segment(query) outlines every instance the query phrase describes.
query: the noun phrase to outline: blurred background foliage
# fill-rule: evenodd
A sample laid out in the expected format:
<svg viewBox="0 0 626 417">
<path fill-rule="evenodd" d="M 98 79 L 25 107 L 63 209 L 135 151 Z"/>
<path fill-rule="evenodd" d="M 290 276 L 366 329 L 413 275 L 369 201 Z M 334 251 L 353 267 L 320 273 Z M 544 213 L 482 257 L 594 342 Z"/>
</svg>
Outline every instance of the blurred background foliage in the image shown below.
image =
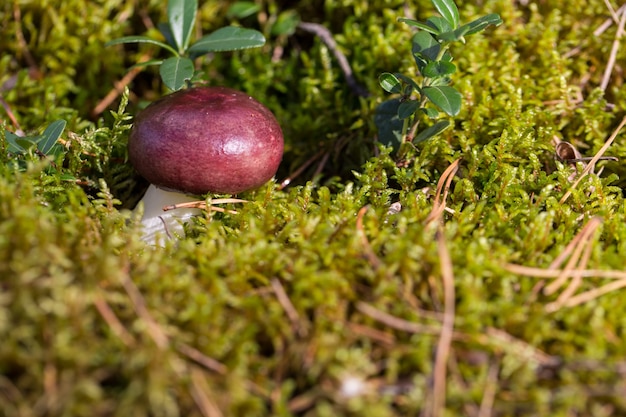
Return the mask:
<svg viewBox="0 0 626 417">
<path fill-rule="evenodd" d="M 189 229 L 189 239 L 162 249 L 146 248 L 139 238 L 136 215 L 119 207 L 133 207 L 142 186 L 126 163 L 126 140 L 133 114 L 166 92 L 153 68 L 129 74 L 128 67 L 159 52 L 148 45 L 103 46 L 106 41 L 125 35 L 156 34 L 155 26 L 166 19 L 163 1 L 9 0 L 0 4 L 0 119 L 9 131 L 36 134 L 58 118 L 68 122 L 61 139 L 67 153 L 59 165 L 74 181 L 50 174 L 45 161 L 30 161 L 22 171 L 13 169 L 4 147 L 0 153 L 0 401 L 0 414 L 8 416 L 175 416 L 212 415 L 401 416 L 422 413 L 432 393 L 433 354 L 436 348 L 442 308 L 441 261 L 431 231 L 423 223 L 433 208 L 433 191 L 443 171 L 458 157 L 464 158 L 448 197 L 445 233 L 456 276 L 456 336 L 448 369 L 447 412 L 453 415 L 564 415 L 618 415 L 626 412 L 623 396 L 625 358 L 623 299 L 619 290 L 581 306 L 548 314 L 544 308 L 550 297 L 538 293 L 537 279 L 521 277 L 501 268 L 508 262 L 547 267 L 593 215 L 604 218 L 588 267 L 623 270 L 626 236 L 623 162 L 605 162 L 603 175 L 588 179 L 564 205 L 558 201 L 570 184 L 570 168 L 554 162 L 554 137 L 571 142 L 586 156 L 595 154 L 626 112 L 623 76 L 626 48 L 618 49 L 614 71 L 605 90 L 600 89 L 616 31 L 615 23 L 596 33 L 611 16 L 603 0 L 458 1 L 463 20 L 498 12 L 505 24 L 474 37 L 454 52 L 459 70 L 455 85 L 464 95 L 463 111 L 441 139 L 421 144 L 417 159 L 402 169 L 377 145 L 372 110 L 386 97 L 376 79 L 382 71 L 409 71 L 413 66 L 410 48 L 411 29 L 395 21 L 400 15 L 423 19 L 434 12 L 430 1 L 359 0 L 255 1 L 254 14 L 238 14 L 233 1 L 201 1 L 197 32 L 205 33 L 230 23 L 261 30 L 269 40 L 261 49 L 209 56 L 198 62 L 208 85 L 227 85 L 250 93 L 273 110 L 285 131 L 286 153 L 277 181 L 293 176 L 292 186 L 280 192 L 271 184 L 243 196 L 253 201 L 236 216 L 208 214 Z M 330 31 L 368 97 L 349 87 L 331 48 L 297 22 L 321 23 Z M 380 312 L 436 330 L 411 333 L 382 323 Z M 364 396 L 345 396 L 347 381 L 363 381 Z M 626 159 L 626 143 L 618 139 L 608 154 Z M 401 202 L 401 212 L 389 214 L 391 202 Z M 356 214 L 366 205 L 370 208 L 357 225 Z M 364 249 L 363 234 L 372 248 Z"/>
</svg>

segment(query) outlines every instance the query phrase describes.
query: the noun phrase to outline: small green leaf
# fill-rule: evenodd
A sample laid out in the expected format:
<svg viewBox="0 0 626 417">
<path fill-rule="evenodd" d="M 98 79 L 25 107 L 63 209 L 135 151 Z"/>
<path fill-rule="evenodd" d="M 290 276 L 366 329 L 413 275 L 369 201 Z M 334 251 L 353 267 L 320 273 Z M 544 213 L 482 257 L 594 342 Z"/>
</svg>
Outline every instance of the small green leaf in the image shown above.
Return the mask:
<svg viewBox="0 0 626 417">
<path fill-rule="evenodd" d="M 7 150 L 9 153 L 20 154 L 24 152 L 25 150 L 24 148 L 20 146 L 17 142 L 18 139 L 21 139 L 21 137 L 7 130 L 5 130 L 5 139 L 8 144 Z"/>
<path fill-rule="evenodd" d="M 53 122 L 46 128 L 38 141 L 38 148 L 44 155 L 48 155 L 53 147 L 57 142 L 62 133 L 65 128 L 66 124 L 66 120 L 57 120 Z"/>
<path fill-rule="evenodd" d="M 160 75 L 165 85 L 170 89 L 174 91 L 180 90 L 185 84 L 189 80 L 193 77 L 194 71 L 194 66 L 192 61 L 189 58 L 174 57 L 164 60 L 160 68 Z"/>
<path fill-rule="evenodd" d="M 455 88 L 448 86 L 431 86 L 427 87 L 424 87 L 422 91 L 425 96 L 434 104 L 440 108 L 447 114 L 451 116 L 455 116 L 459 113 L 461 108 L 462 96 Z"/>
<path fill-rule="evenodd" d="M 426 23 L 430 26 L 436 29 L 438 33 L 437 37 L 439 37 L 439 34 L 447 32 L 452 31 L 453 29 L 447 20 L 443 18 L 438 16 L 434 16 L 427 19 Z"/>
<path fill-rule="evenodd" d="M 398 108 L 398 118 L 402 120 L 411 117 L 418 110 L 419 106 L 419 102 L 415 100 L 408 100 L 410 101 L 405 101 L 400 104 Z"/>
<path fill-rule="evenodd" d="M 386 72 L 379 75 L 379 83 L 382 88 L 386 91 L 390 93 L 399 93 L 402 91 L 401 87 L 401 83 L 399 79 L 393 74 Z"/>
<path fill-rule="evenodd" d="M 444 61 L 430 61 L 426 66 L 422 72 L 423 76 L 430 78 L 434 78 L 451 75 L 456 71 L 456 66 L 450 62 Z"/>
<path fill-rule="evenodd" d="M 203 37 L 189 47 L 188 52 L 195 54 L 203 54 L 216 51 L 227 51 L 244 49 L 258 47 L 264 45 L 265 41 L 263 34 L 255 30 L 231 26 L 227 26 L 219 29 L 210 34 Z"/>
<path fill-rule="evenodd" d="M 150 60 L 138 63 L 130 67 L 131 68 L 141 68 L 154 65 L 161 65 L 163 62 L 163 60 L 157 59 L 153 59 L 155 60 Z"/>
<path fill-rule="evenodd" d="M 489 14 L 473 21 L 465 25 L 460 28 L 467 27 L 465 35 L 470 35 L 474 34 L 483 30 L 490 25 L 498 26 L 504 22 L 502 20 L 498 14 Z"/>
<path fill-rule="evenodd" d="M 126 37 L 118 38 L 105 43 L 106 47 L 118 44 L 129 43 L 147 43 L 156 45 L 166 49 L 178 57 L 178 52 L 169 45 L 165 43 L 161 42 L 145 36 L 128 36 Z"/>
<path fill-rule="evenodd" d="M 433 36 L 425 32 L 417 32 L 412 39 L 412 52 L 417 66 L 421 73 L 429 62 L 437 60 L 441 47 L 441 46 Z"/>
<path fill-rule="evenodd" d="M 386 146 L 390 146 L 397 150 L 398 150 L 402 141 L 402 130 L 404 122 L 398 118 L 398 108 L 401 102 L 400 99 L 396 98 L 384 102 L 377 106 L 374 117 L 374 122 L 378 130 L 378 138 L 380 142 Z"/>
<path fill-rule="evenodd" d="M 279 14 L 277 18 L 275 23 L 272 25 L 271 32 L 272 35 L 292 35 L 295 31 L 300 21 L 300 17 L 295 11 L 291 10 L 287 10 Z"/>
<path fill-rule="evenodd" d="M 441 49 L 441 46 L 433 36 L 428 33 L 424 32 L 417 32 L 412 39 L 412 51 L 414 55 L 418 53 L 422 55 L 428 59 L 433 61 L 436 60 Z"/>
<path fill-rule="evenodd" d="M 421 131 L 413 140 L 413 144 L 417 144 L 433 137 L 437 135 L 446 129 L 450 126 L 450 122 L 447 120 L 442 120 L 427 128 Z"/>
<path fill-rule="evenodd" d="M 409 25 L 433 34 L 436 35 L 440 32 L 439 31 L 431 25 L 411 19 L 405 18 L 398 18 L 398 21 L 405 23 Z"/>
<path fill-rule="evenodd" d="M 409 77 L 399 73 L 395 73 L 394 75 L 400 80 L 402 81 L 409 86 L 415 91 L 419 92 L 421 89 L 417 82 L 412 79 Z M 405 94 L 410 94 L 410 92 L 407 93 L 405 90 Z"/>
<path fill-rule="evenodd" d="M 198 6 L 197 0 L 169 0 L 167 11 L 170 29 L 179 51 L 182 52 L 186 50 L 189 44 L 189 40 L 192 32 L 196 17 Z"/>
<path fill-rule="evenodd" d="M 433 119 L 437 118 L 439 114 L 439 113 L 435 108 L 429 107 L 425 107 L 420 109 L 428 118 Z"/>
<path fill-rule="evenodd" d="M 459 26 L 460 19 L 458 9 L 453 0 L 432 0 L 433 4 L 439 13 L 447 20 L 453 30 Z"/>
<path fill-rule="evenodd" d="M 260 5 L 253 2 L 247 1 L 238 1 L 231 5 L 228 9 L 226 16 L 229 18 L 233 18 L 242 19 L 252 15 L 256 13 L 261 9 Z"/>
<path fill-rule="evenodd" d="M 21 152 L 26 152 L 31 149 L 35 147 L 36 147 L 36 139 L 38 138 L 28 137 L 18 137 L 15 139 L 15 143 L 24 151 Z"/>
</svg>

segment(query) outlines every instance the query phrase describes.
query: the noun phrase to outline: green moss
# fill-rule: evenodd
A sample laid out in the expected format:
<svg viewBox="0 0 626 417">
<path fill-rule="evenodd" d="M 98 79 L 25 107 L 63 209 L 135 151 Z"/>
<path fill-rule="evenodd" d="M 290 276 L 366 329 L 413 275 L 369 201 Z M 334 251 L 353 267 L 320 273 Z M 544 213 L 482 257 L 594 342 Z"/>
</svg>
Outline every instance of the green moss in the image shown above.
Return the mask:
<svg viewBox="0 0 626 417">
<path fill-rule="evenodd" d="M 603 220 L 593 239 L 588 269 L 622 270 L 626 244 L 623 162 L 602 162 L 603 174 L 586 177 L 564 203 L 560 201 L 571 185 L 572 170 L 554 159 L 554 137 L 573 143 L 586 157 L 595 154 L 625 114 L 623 83 L 616 69 L 605 94 L 598 89 L 615 32 L 614 25 L 598 37 L 592 33 L 608 16 L 603 1 L 486 2 L 481 6 L 459 2 L 463 21 L 491 12 L 501 14 L 505 25 L 475 36 L 453 51 L 459 71 L 454 85 L 465 95 L 462 112 L 440 139 L 420 144 L 414 160 L 401 168 L 376 142 L 372 111 L 386 96 L 377 86 L 378 73 L 413 68 L 408 49 L 411 29 L 396 22 L 404 2 L 348 0 L 320 2 L 259 2 L 270 16 L 289 7 L 304 19 L 327 24 L 352 66 L 356 79 L 372 93 L 368 98 L 354 96 L 330 51 L 319 39 L 300 31 L 287 38 L 270 37 L 265 49 L 217 56 L 200 64 L 212 84 L 225 84 L 251 93 L 274 110 L 285 130 L 287 152 L 277 180 L 287 177 L 318 151 L 321 156 L 283 191 L 271 184 L 241 196 L 251 201 L 237 207 L 239 214 L 208 213 L 188 227 L 187 238 L 163 248 L 147 247 L 141 240 L 137 216 L 130 211 L 142 188 L 125 161 L 125 143 L 132 116 L 143 103 L 164 93 L 150 69 L 136 78 L 127 94 L 97 121 L 90 112 L 145 49 L 103 49 L 103 44 L 114 37 L 147 32 L 140 16 L 162 21 L 164 9 L 160 2 L 35 3 L 18 1 L 0 7 L 0 41 L 6 54 L 0 59 L 2 96 L 25 132 L 37 133 L 51 120 L 66 118 L 65 153 L 55 171 L 36 159 L 19 172 L 2 144 L 0 158 L 0 404 L 3 415 L 119 416 L 203 416 L 198 404 L 207 401 L 226 415 L 393 416 L 421 414 L 429 399 L 443 307 L 442 261 L 433 229 L 426 225 L 440 175 L 455 159 L 462 158 L 445 204 L 444 237 L 452 262 L 456 295 L 455 336 L 447 369 L 446 415 L 467 414 L 478 409 L 489 386 L 495 387 L 492 415 L 619 415 L 626 410 L 623 395 L 624 320 L 621 289 L 577 306 L 548 313 L 546 306 L 558 297 L 539 291 L 540 279 L 509 272 L 509 262 L 546 269 L 595 215 Z M 226 23 L 227 2 L 206 1 L 199 12 L 203 33 Z M 10 42 L 17 32 L 14 9 L 20 9 L 26 43 L 43 77 L 34 78 L 22 44 Z M 366 394 L 350 398 L 340 393 L 347 380 L 364 380 Z M 607 153 L 625 159 L 623 132 Z M 432 13 L 430 2 L 422 1 L 410 10 L 420 17 Z M 585 278 L 579 293 L 612 281 Z M 267 31 L 266 22 L 254 15 L 243 23 Z M 386 314 L 401 320 L 409 329 L 393 327 Z M 403 209 L 396 213 L 388 210 L 397 201 Z M 616 56 L 618 64 L 626 58 L 622 47 Z"/>
</svg>

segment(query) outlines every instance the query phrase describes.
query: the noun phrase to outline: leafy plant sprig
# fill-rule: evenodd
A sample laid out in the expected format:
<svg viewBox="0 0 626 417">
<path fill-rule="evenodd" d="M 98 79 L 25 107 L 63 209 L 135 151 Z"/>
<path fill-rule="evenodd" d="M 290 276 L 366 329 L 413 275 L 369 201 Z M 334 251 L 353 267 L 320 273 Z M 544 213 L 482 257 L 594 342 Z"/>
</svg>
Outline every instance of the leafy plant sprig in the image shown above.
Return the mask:
<svg viewBox="0 0 626 417">
<path fill-rule="evenodd" d="M 376 109 L 375 122 L 379 131 L 379 138 L 383 144 L 399 149 L 399 157 L 405 154 L 408 145 L 413 145 L 436 136 L 450 126 L 450 121 L 441 119 L 417 133 L 424 117 L 437 120 L 442 110 L 447 116 L 456 116 L 460 111 L 463 97 L 454 87 L 450 86 L 451 77 L 456 71 L 456 67 L 453 63 L 453 58 L 448 50 L 452 42 L 459 41 L 465 43 L 465 37 L 479 32 L 491 25 L 498 26 L 503 22 L 498 14 L 489 14 L 466 24 L 461 25 L 458 9 L 453 0 L 431 0 L 440 15 L 431 17 L 424 22 L 403 18 L 397 19 L 420 30 L 412 37 L 412 54 L 421 77 L 417 80 L 401 73 L 384 72 L 379 77 L 379 83 L 385 91 L 399 96 L 381 103 Z M 427 106 L 431 102 L 434 106 Z"/>
<path fill-rule="evenodd" d="M 232 51 L 263 46 L 266 42 L 263 34 L 255 30 L 232 26 L 226 26 L 204 36 L 190 44 L 191 37 L 196 18 L 198 6 L 197 0 L 169 0 L 167 10 L 168 22 L 158 26 L 166 42 L 162 42 L 147 36 L 127 36 L 107 42 L 105 46 L 127 43 L 147 43 L 156 45 L 167 50 L 173 56 L 164 60 L 151 60 L 134 65 L 139 66 L 159 65 L 160 76 L 167 87 L 175 91 L 189 85 L 192 79 L 197 75 L 194 67 L 193 60 L 207 53 L 221 51 Z"/>
<path fill-rule="evenodd" d="M 19 136 L 5 129 L 4 130 L 4 142 L 6 145 L 7 156 L 9 156 L 9 162 L 16 164 L 17 168 L 22 171 L 26 169 L 26 162 L 47 159 L 50 161 L 53 168 L 65 154 L 65 148 L 57 141 L 66 127 L 66 120 L 56 120 L 46 127 L 42 134 L 33 136 Z"/>
</svg>

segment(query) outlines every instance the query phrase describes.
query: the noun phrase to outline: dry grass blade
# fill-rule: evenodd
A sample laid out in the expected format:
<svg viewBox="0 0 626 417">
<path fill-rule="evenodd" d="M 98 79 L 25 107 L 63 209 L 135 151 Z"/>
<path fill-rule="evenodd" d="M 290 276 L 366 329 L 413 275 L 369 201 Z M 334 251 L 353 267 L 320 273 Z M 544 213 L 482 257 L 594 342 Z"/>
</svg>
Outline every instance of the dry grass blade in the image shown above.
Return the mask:
<svg viewBox="0 0 626 417">
<path fill-rule="evenodd" d="M 357 302 L 356 307 L 361 313 L 377 321 L 397 330 L 417 334 L 425 334 L 436 335 L 441 333 L 441 326 L 434 326 L 424 325 L 412 322 L 393 316 L 374 307 L 364 302 Z"/>
<path fill-rule="evenodd" d="M 190 372 L 191 378 L 191 394 L 196 404 L 204 417 L 222 417 L 223 415 L 219 408 L 214 402 L 209 394 L 210 389 L 201 370 L 191 366 Z"/>
<path fill-rule="evenodd" d="M 556 292 L 559 288 L 563 286 L 569 277 L 573 277 L 577 276 L 572 272 L 576 269 L 586 269 L 581 264 L 582 268 L 576 268 L 578 264 L 582 253 L 589 244 L 595 232 L 602 222 L 601 218 L 597 217 L 593 217 L 572 240 L 564 252 L 568 253 L 571 251 L 572 253 L 570 258 L 562 272 L 555 280 L 544 289 L 545 295 L 550 295 Z M 554 261 L 551 267 L 558 267 L 559 264 L 554 265 Z M 559 256 L 559 259 L 566 259 L 562 256 Z"/>
<path fill-rule="evenodd" d="M 236 210 L 228 210 L 221 208 L 212 206 L 215 204 L 243 203 L 247 203 L 248 200 L 239 199 L 235 198 L 221 198 L 219 199 L 211 199 L 209 204 L 207 205 L 206 201 L 202 200 L 195 201 L 166 206 L 163 207 L 163 211 L 167 211 L 172 210 L 183 208 L 196 208 L 229 213 L 232 214 L 237 214 Z"/>
<path fill-rule="evenodd" d="M 460 159 L 457 159 L 444 171 L 439 180 L 437 186 L 435 198 L 432 211 L 425 221 L 427 225 L 432 223 L 432 222 L 440 220 L 442 215 L 445 210 L 447 197 L 452 180 L 458 169 Z M 443 191 L 443 197 L 440 199 L 442 193 Z"/>
<path fill-rule="evenodd" d="M 580 182 L 593 168 L 598 161 L 603 155 L 613 142 L 623 127 L 626 123 L 626 117 L 624 117 L 618 126 L 613 132 L 609 138 L 602 147 L 596 154 L 585 168 L 579 178 L 574 182 L 570 188 L 560 200 L 560 204 L 562 204 L 568 199 L 572 192 L 572 190 L 576 188 Z M 626 10 L 622 13 L 626 16 Z"/>
<path fill-rule="evenodd" d="M 553 282 L 544 288 L 544 293 L 548 295 L 553 294 L 567 282 L 568 278 L 572 278 L 570 283 L 555 301 L 546 305 L 547 312 L 553 312 L 565 307 L 571 307 L 585 303 L 616 290 L 626 287 L 626 272 L 622 271 L 600 270 L 590 270 L 586 268 L 590 258 L 597 229 L 602 223 L 602 219 L 594 216 L 575 237 L 561 254 L 552 263 L 548 269 L 535 268 L 512 264 L 508 264 L 504 266 L 507 271 L 522 275 L 530 276 L 538 278 L 554 278 Z M 597 288 L 574 295 L 584 278 L 592 278 L 614 279 L 614 281 Z M 570 259 L 563 270 L 557 269 L 571 253 Z"/>
<path fill-rule="evenodd" d="M 454 333 L 455 309 L 455 300 L 454 277 L 451 259 L 445 241 L 443 227 L 440 223 L 436 238 L 444 291 L 444 314 L 440 338 L 437 346 L 434 370 L 433 381 L 432 416 L 437 417 L 443 415 L 445 410 L 446 395 L 447 365 Z"/>
<path fill-rule="evenodd" d="M 615 64 L 617 55 L 619 48 L 621 39 L 624 33 L 624 29 L 626 21 L 626 9 L 622 10 L 620 16 L 615 12 L 610 5 L 608 5 L 614 19 L 620 18 L 617 22 L 618 26 L 617 30 L 607 64 L 600 87 L 604 92 L 608 86 Z"/>
<path fill-rule="evenodd" d="M 119 320 L 104 298 L 99 295 L 96 295 L 93 302 L 97 310 L 116 336 L 119 337 L 126 346 L 135 346 L 136 341 L 132 335 L 126 329 Z"/>
<path fill-rule="evenodd" d="M 121 281 L 123 286 L 130 298 L 136 313 L 147 325 L 148 332 L 155 343 L 160 349 L 166 349 L 169 345 L 169 339 L 163 330 L 154 319 L 148 310 L 144 298 L 137 287 L 127 274 Z"/>
<path fill-rule="evenodd" d="M 299 336 L 304 337 L 307 335 L 308 331 L 306 327 L 302 323 L 299 315 L 279 279 L 274 278 L 270 281 L 272 289 L 291 323 L 294 330 Z"/>
<path fill-rule="evenodd" d="M 371 246 L 364 230 L 363 224 L 363 220 L 364 216 L 369 207 L 365 206 L 358 211 L 356 222 L 356 226 L 357 232 L 361 240 L 364 250 L 364 256 L 370 263 L 375 270 L 379 269 L 382 263 L 376 255 L 373 250 Z"/>
</svg>

